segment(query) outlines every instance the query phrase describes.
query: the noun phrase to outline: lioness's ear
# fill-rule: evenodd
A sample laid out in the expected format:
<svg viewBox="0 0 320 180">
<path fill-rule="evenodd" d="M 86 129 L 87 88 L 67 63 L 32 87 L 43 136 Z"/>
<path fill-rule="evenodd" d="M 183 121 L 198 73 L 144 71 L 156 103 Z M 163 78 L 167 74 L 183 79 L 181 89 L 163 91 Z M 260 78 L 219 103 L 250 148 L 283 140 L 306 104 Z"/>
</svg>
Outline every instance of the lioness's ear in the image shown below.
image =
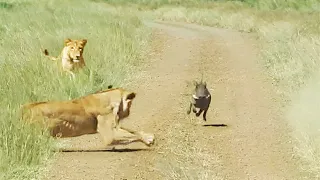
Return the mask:
<svg viewBox="0 0 320 180">
<path fill-rule="evenodd" d="M 87 42 L 87 39 L 83 39 L 81 42 L 82 45 L 85 46 Z"/>
<path fill-rule="evenodd" d="M 111 89 L 113 86 L 114 85 L 110 85 L 109 84 L 108 89 Z"/>
<path fill-rule="evenodd" d="M 73 41 L 69 38 L 68 38 L 64 40 L 64 45 L 67 45 L 69 42 Z"/>
<path fill-rule="evenodd" d="M 132 92 L 126 95 L 126 100 L 132 100 L 136 97 L 136 93 Z"/>
</svg>

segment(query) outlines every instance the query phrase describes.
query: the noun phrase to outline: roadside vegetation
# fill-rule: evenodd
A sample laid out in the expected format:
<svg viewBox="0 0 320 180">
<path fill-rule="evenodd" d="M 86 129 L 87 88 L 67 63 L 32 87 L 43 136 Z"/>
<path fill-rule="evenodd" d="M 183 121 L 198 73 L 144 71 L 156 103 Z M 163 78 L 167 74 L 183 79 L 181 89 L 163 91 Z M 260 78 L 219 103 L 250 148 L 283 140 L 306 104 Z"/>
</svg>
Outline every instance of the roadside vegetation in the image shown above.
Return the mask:
<svg viewBox="0 0 320 180">
<path fill-rule="evenodd" d="M 142 19 L 151 20 L 159 20 L 185 22 L 236 30 L 256 35 L 259 43 L 260 55 L 260 62 L 265 68 L 267 73 L 272 80 L 277 89 L 279 96 L 282 97 L 286 113 L 284 119 L 286 119 L 292 127 L 292 136 L 295 141 L 296 157 L 299 157 L 302 161 L 301 169 L 309 179 L 317 179 L 320 175 L 320 142 L 319 138 L 320 132 L 320 116 L 319 112 L 320 108 L 319 104 L 320 100 L 320 29 L 320 0 L 275 0 L 271 1 L 259 0 L 226 0 L 222 1 L 212 0 L 154 0 L 150 1 L 144 0 L 95 0 L 122 8 L 126 7 L 135 8 L 140 14 Z"/>
<path fill-rule="evenodd" d="M 0 107 L 3 113 L 0 114 L 0 178 L 7 179 L 26 179 L 37 178 L 42 166 L 53 157 L 53 140 L 39 135 L 41 131 L 19 124 L 18 114 L 20 105 L 26 102 L 37 101 L 67 99 L 81 96 L 104 88 L 111 84 L 115 86 L 126 84 L 126 77 L 135 71 L 142 62 L 141 50 L 146 47 L 149 31 L 142 25 L 141 20 L 161 20 L 185 22 L 237 30 L 255 34 L 259 42 L 261 62 L 266 67 L 266 73 L 271 77 L 286 105 L 288 121 L 293 128 L 292 135 L 296 143 L 296 155 L 300 157 L 304 163 L 301 167 L 310 180 L 320 176 L 320 120 L 319 110 L 320 94 L 320 58 L 320 0 L 275 0 L 271 1 L 257 0 L 235 0 L 231 1 L 197 0 L 89 0 L 76 1 L 50 0 L 6 0 L 0 2 L 0 70 L 2 78 L 0 80 Z M 76 81 L 71 81 L 67 76 L 59 74 L 56 64 L 46 59 L 41 53 L 40 48 L 47 48 L 52 55 L 58 55 L 62 49 L 63 39 L 69 37 L 74 39 L 87 38 L 88 42 L 84 50 L 84 57 L 89 69 L 82 71 Z"/>
<path fill-rule="evenodd" d="M 111 11 L 98 4 L 86 0 L 80 1 L 73 0 L 69 1 L 59 0 L 9 0 L 0 2 L 0 70 L 1 74 L 0 83 L 0 106 L 1 110 L 0 119 L 0 179 L 40 179 L 39 175 L 54 156 L 53 150 L 55 145 L 51 138 L 40 135 L 41 131 L 33 127 L 22 125 L 19 121 L 20 105 L 28 102 L 52 100 L 64 100 L 77 97 L 106 88 L 111 84 L 115 86 L 125 86 L 127 76 L 134 72 L 142 60 L 140 53 L 145 45 L 148 32 L 142 25 L 138 17 L 118 11 Z M 70 80 L 68 76 L 61 74 L 56 63 L 47 59 L 42 55 L 41 48 L 47 48 L 52 55 L 57 55 L 62 51 L 64 38 L 79 39 L 87 38 L 88 42 L 84 50 L 84 57 L 88 67 L 78 75 L 75 81 Z"/>
</svg>

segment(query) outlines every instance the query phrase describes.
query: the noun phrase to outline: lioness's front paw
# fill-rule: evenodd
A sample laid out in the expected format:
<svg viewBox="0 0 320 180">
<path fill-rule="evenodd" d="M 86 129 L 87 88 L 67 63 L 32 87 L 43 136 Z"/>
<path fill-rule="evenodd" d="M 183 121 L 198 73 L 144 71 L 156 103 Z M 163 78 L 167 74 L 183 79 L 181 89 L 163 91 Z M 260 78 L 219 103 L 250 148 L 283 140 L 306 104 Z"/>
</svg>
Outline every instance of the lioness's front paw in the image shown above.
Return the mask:
<svg viewBox="0 0 320 180">
<path fill-rule="evenodd" d="M 143 133 L 141 134 L 143 142 L 147 145 L 149 146 L 153 144 L 154 144 L 155 139 L 153 134 Z"/>
</svg>

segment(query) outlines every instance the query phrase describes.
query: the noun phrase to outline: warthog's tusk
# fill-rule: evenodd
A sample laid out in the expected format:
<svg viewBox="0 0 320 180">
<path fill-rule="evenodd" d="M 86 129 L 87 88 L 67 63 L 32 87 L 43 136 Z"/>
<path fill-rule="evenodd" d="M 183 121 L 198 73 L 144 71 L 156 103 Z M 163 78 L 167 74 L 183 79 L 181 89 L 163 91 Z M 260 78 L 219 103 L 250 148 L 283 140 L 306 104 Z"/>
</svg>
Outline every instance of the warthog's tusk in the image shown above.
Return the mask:
<svg viewBox="0 0 320 180">
<path fill-rule="evenodd" d="M 197 96 L 193 94 L 192 97 L 195 99 L 199 99 Z"/>
</svg>

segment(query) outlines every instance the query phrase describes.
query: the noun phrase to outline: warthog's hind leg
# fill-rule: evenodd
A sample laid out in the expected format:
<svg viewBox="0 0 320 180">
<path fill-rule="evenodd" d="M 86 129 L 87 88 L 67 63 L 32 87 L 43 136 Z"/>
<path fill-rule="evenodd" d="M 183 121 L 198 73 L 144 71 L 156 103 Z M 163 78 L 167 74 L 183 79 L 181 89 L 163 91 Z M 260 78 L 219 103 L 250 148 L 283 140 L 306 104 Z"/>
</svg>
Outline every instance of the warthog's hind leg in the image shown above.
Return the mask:
<svg viewBox="0 0 320 180">
<path fill-rule="evenodd" d="M 187 114 L 190 114 L 191 112 L 191 111 L 193 104 L 191 102 L 187 111 Z"/>
<path fill-rule="evenodd" d="M 203 120 L 206 121 L 206 119 L 207 121 L 206 116 L 208 109 L 207 109 L 205 110 L 204 111 L 203 116 Z"/>
</svg>

